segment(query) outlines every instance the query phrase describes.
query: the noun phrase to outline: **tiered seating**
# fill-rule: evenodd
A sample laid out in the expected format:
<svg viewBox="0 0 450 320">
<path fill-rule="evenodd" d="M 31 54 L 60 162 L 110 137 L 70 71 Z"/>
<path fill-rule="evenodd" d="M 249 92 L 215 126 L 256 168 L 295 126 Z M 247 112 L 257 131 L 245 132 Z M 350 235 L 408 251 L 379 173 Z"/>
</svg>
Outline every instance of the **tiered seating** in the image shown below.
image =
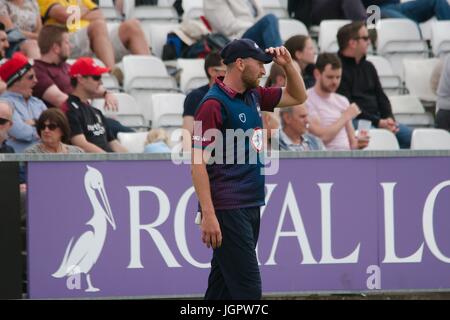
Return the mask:
<svg viewBox="0 0 450 320">
<path fill-rule="evenodd" d="M 283 41 L 284 42 L 294 35 L 309 35 L 308 31 L 305 25 L 301 22 L 297 20 L 291 19 L 281 19 L 280 18 L 279 23 L 280 34 Z"/>
<path fill-rule="evenodd" d="M 432 59 L 428 59 L 414 60 L 407 59 L 403 60 L 404 70 L 404 74 L 405 84 L 410 94 L 417 96 L 421 100 L 428 104 L 436 101 L 437 97 L 432 90 L 430 81 L 432 72 L 438 60 L 436 57 Z"/>
<path fill-rule="evenodd" d="M 286 8 L 281 5 L 279 0 L 262 0 L 260 1 L 266 14 L 271 13 L 281 19 L 282 18 L 288 18 L 288 13 L 286 9 Z"/>
<path fill-rule="evenodd" d="M 431 39 L 433 54 L 436 56 L 440 56 L 447 53 L 450 53 L 450 21 L 435 21 L 431 27 Z"/>
<path fill-rule="evenodd" d="M 390 63 L 387 59 L 381 56 L 368 55 L 367 60 L 374 64 L 378 74 L 382 86 L 387 95 L 394 94 L 399 94 L 403 93 L 403 89 L 402 82 L 399 76 L 394 74 L 394 72 Z"/>
<path fill-rule="evenodd" d="M 416 96 L 408 95 L 402 95 L 400 96 L 390 96 L 389 99 L 391 103 L 393 113 L 397 121 L 406 125 L 413 127 L 430 127 L 434 126 L 434 118 L 432 114 L 426 112 L 423 106 L 420 101 Z"/>
<path fill-rule="evenodd" d="M 321 52 L 328 52 L 335 53 L 338 51 L 337 34 L 338 30 L 343 26 L 351 22 L 350 20 L 325 20 L 320 23 L 319 30 L 319 48 Z"/>
<path fill-rule="evenodd" d="M 151 46 L 153 54 L 158 58 L 162 58 L 163 48 L 167 40 L 167 34 L 179 27 L 179 23 L 149 23 L 147 24 L 143 24 L 143 29 Z"/>
<path fill-rule="evenodd" d="M 126 126 L 138 129 L 147 129 L 148 125 L 145 120 L 142 110 L 134 98 L 128 94 L 124 93 L 117 93 L 116 97 L 118 100 L 118 111 L 112 112 L 114 111 L 104 110 L 104 99 L 95 99 L 92 103 L 93 106 L 100 110 L 106 115 L 116 119 Z"/>
<path fill-rule="evenodd" d="M 369 132 L 370 138 L 369 145 L 363 150 L 400 150 L 399 145 L 396 137 L 391 131 L 384 129 L 371 129 Z"/>
<path fill-rule="evenodd" d="M 450 134 L 448 131 L 441 129 L 415 129 L 412 136 L 411 149 L 416 150 L 440 150 L 444 149 L 446 150 L 450 150 Z"/>
<path fill-rule="evenodd" d="M 426 44 L 422 39 L 418 25 L 411 20 L 407 19 L 382 19 L 380 22 L 380 26 L 378 29 L 378 53 L 382 55 L 390 61 L 395 73 L 401 77 L 403 76 L 403 65 L 402 60 L 406 58 L 416 58 L 414 59 L 426 58 L 428 54 L 428 49 Z"/>
<path fill-rule="evenodd" d="M 178 128 L 182 126 L 182 119 L 183 107 L 184 101 L 186 96 L 184 94 L 174 93 L 168 93 L 164 94 L 156 94 L 152 95 L 153 117 L 152 127 L 157 128 L 162 127 L 171 129 Z"/>
<path fill-rule="evenodd" d="M 193 89 L 197 88 L 204 85 L 208 83 L 208 79 L 205 74 L 204 67 L 204 59 L 177 59 L 178 68 L 181 69 L 180 83 L 180 87 L 181 91 L 187 94 Z"/>
</svg>

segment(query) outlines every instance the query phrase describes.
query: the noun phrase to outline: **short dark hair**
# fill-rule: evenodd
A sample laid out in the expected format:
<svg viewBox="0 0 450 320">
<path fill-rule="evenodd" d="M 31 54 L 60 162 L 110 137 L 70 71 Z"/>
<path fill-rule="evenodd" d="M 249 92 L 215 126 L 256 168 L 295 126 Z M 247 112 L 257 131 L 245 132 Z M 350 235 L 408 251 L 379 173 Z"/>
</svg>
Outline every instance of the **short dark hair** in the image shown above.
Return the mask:
<svg viewBox="0 0 450 320">
<path fill-rule="evenodd" d="M 311 39 L 309 36 L 301 35 L 296 35 L 291 37 L 286 41 L 284 45 L 291 55 L 294 60 L 296 60 L 295 57 L 295 53 L 298 51 L 302 51 L 304 50 L 306 45 L 306 40 Z"/>
<path fill-rule="evenodd" d="M 361 21 L 356 21 L 345 25 L 338 30 L 337 37 L 339 48 L 339 50 L 343 50 L 346 49 L 350 40 L 358 38 L 360 29 L 365 26 L 365 23 Z"/>
<path fill-rule="evenodd" d="M 340 69 L 342 68 L 342 64 L 340 59 L 336 54 L 332 53 L 322 53 L 318 55 L 317 60 L 315 66 L 315 68 L 319 70 L 321 74 L 324 70 L 325 70 L 326 66 L 330 64 L 333 70 Z"/>
<path fill-rule="evenodd" d="M 70 135 L 70 129 L 68 121 L 65 114 L 61 110 L 57 108 L 53 107 L 48 109 L 41 113 L 40 117 L 37 121 L 36 126 L 38 135 L 41 137 L 41 132 L 44 125 L 46 121 L 56 124 L 60 129 L 62 133 L 61 141 L 66 144 L 69 143 Z"/>
<path fill-rule="evenodd" d="M 222 57 L 221 57 L 219 52 L 212 52 L 206 56 L 204 66 L 204 70 L 209 80 L 211 77 L 208 72 L 208 68 L 213 67 L 220 67 L 222 64 Z"/>
<path fill-rule="evenodd" d="M 0 22 L 0 31 L 5 31 L 6 29 L 5 25 L 4 24 Z"/>
<path fill-rule="evenodd" d="M 54 44 L 60 45 L 62 42 L 62 35 L 69 32 L 65 26 L 57 25 L 47 25 L 41 28 L 38 38 L 38 45 L 40 49 L 41 54 L 45 54 L 49 52 L 52 48 Z"/>
</svg>

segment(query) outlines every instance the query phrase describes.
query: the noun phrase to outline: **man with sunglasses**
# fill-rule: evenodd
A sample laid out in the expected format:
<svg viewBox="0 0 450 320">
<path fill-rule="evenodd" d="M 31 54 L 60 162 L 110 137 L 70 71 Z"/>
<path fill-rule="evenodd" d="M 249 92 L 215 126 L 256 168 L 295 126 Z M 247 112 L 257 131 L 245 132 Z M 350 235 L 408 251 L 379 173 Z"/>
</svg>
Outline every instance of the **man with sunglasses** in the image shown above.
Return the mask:
<svg viewBox="0 0 450 320">
<path fill-rule="evenodd" d="M 97 97 L 102 88 L 102 83 L 101 78 L 102 74 L 108 72 L 109 69 L 96 65 L 94 59 L 87 57 L 81 57 L 71 67 L 69 71 L 71 79 L 71 83 L 74 89 L 66 101 L 67 115 L 69 122 L 72 135 L 71 140 L 72 144 L 78 146 L 86 152 L 96 153 L 113 152 L 128 152 L 111 133 L 103 115 L 101 111 L 93 107 L 89 104 L 89 100 Z"/>
<path fill-rule="evenodd" d="M 9 104 L 8 102 L 0 100 L 0 153 L 14 153 L 14 149 L 6 143 L 8 138 L 8 133 L 12 126 L 12 118 L 13 112 L 12 108 Z"/>
<path fill-rule="evenodd" d="M 401 148 L 409 148 L 411 143 L 412 129 L 404 125 L 396 122 L 392 112 L 391 104 L 382 87 L 376 70 L 373 64 L 366 60 L 370 40 L 367 28 L 363 22 L 353 22 L 340 28 L 337 35 L 339 50 L 338 54 L 342 62 L 342 77 L 340 85 L 336 92 L 346 97 L 351 103 L 355 103 L 361 108 L 361 114 L 355 119 L 365 119 L 371 121 L 373 127 L 386 129 L 395 134 Z"/>
<path fill-rule="evenodd" d="M 44 102 L 32 95 L 33 88 L 37 82 L 34 71 L 27 58 L 22 53 L 18 52 L 0 67 L 0 78 L 7 83 L 7 91 L 1 97 L 9 102 L 14 107 L 13 120 L 13 125 L 10 131 L 11 139 L 9 143 L 18 154 L 27 148 L 39 141 L 39 137 L 36 130 L 35 125 L 36 121 L 42 112 L 47 109 Z"/>
</svg>

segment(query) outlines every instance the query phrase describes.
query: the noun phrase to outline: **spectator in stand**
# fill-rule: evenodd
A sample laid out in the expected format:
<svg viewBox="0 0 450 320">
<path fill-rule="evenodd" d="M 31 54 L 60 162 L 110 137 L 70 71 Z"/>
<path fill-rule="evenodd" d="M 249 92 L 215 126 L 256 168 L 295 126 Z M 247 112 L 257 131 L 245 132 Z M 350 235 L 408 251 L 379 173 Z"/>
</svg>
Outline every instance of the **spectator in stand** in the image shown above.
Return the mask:
<svg viewBox="0 0 450 320">
<path fill-rule="evenodd" d="M 439 20 L 450 20 L 450 6 L 447 0 L 417 0 L 402 2 L 399 0 L 363 0 L 364 5 L 368 7 L 375 4 L 381 8 L 382 17 L 387 18 L 405 18 L 410 19 L 418 23 L 424 22 L 430 19 L 434 16 Z"/>
<path fill-rule="evenodd" d="M 122 59 L 126 54 L 146 55 L 150 54 L 150 49 L 143 31 L 138 20 L 126 20 L 115 27 L 109 32 L 103 15 L 96 4 L 90 0 L 38 0 L 41 16 L 45 24 L 60 24 L 68 26 L 70 34 L 70 40 L 73 49 L 71 57 L 90 56 L 94 54 L 109 68 L 113 70 L 115 63 Z M 68 8 L 75 6 L 81 10 L 81 20 L 77 22 L 74 18 L 74 13 L 68 13 Z M 114 73 L 119 71 L 114 68 Z"/>
<path fill-rule="evenodd" d="M 10 131 L 11 140 L 10 144 L 17 153 L 21 153 L 25 149 L 31 146 L 39 141 L 39 137 L 35 128 L 36 122 L 43 111 L 47 109 L 43 101 L 37 98 L 32 96 L 32 91 L 37 81 L 34 71 L 26 56 L 19 52 L 16 52 L 11 59 L 0 66 L 0 76 L 7 85 L 7 91 L 1 97 L 12 105 L 14 109 L 13 120 L 13 125 Z"/>
<path fill-rule="evenodd" d="M 335 54 L 329 53 L 323 53 L 318 56 L 314 72 L 316 83 L 314 87 L 308 90 L 308 98 L 306 102 L 306 106 L 309 112 L 309 131 L 321 139 L 328 150 L 342 150 L 361 149 L 367 147 L 369 141 L 367 136 L 360 139 L 356 138 L 352 120 L 361 113 L 358 107 L 355 103 L 350 104 L 347 98 L 335 93 L 339 86 L 342 74 L 342 67 L 340 59 Z"/>
<path fill-rule="evenodd" d="M 281 35 L 280 37 L 278 18 L 271 14 L 264 15 L 263 9 L 259 0 L 203 0 L 203 7 L 206 17 L 212 27 L 214 32 L 219 32 L 231 39 L 242 38 L 246 38 L 251 39 L 257 43 L 261 48 L 277 47 L 282 45 Z"/>
<path fill-rule="evenodd" d="M 450 55 L 447 56 L 444 62 L 444 66 L 442 72 L 437 92 L 438 97 L 436 106 L 437 110 L 436 121 L 436 127 L 444 129 L 450 131 Z"/>
<path fill-rule="evenodd" d="M 2 63 L 4 58 L 6 54 L 6 50 L 9 48 L 9 44 L 7 35 L 5 29 L 4 23 L 0 23 L 0 64 Z M 6 90 L 6 83 L 0 79 L 0 95 L 4 93 Z"/>
<path fill-rule="evenodd" d="M 281 128 L 277 137 L 280 150 L 283 151 L 316 151 L 325 150 L 323 143 L 319 138 L 309 133 L 307 128 L 309 124 L 308 119 L 308 112 L 304 104 L 280 109 Z"/>
<path fill-rule="evenodd" d="M 65 154 L 72 153 L 83 153 L 84 151 L 78 147 L 68 144 L 70 139 L 70 128 L 65 114 L 60 109 L 52 108 L 44 111 L 40 116 L 36 124 L 37 131 L 41 139 L 41 142 L 36 144 L 31 147 L 26 149 L 24 153 L 61 153 Z"/>
<path fill-rule="evenodd" d="M 13 114 L 13 110 L 9 102 L 0 100 L 0 153 L 14 153 L 14 150 L 11 146 L 7 144 L 7 140 L 9 136 L 8 133 L 11 128 L 13 123 L 12 118 Z"/>
<path fill-rule="evenodd" d="M 280 66 L 276 64 L 272 64 L 269 75 L 266 81 L 265 86 L 266 87 L 284 87 L 286 83 L 286 75 L 284 71 Z"/>
<path fill-rule="evenodd" d="M 171 148 L 169 146 L 169 137 L 167 133 L 164 129 L 160 128 L 156 128 L 149 131 L 144 149 L 144 153 L 169 153 L 171 152 Z"/>
<path fill-rule="evenodd" d="M 291 16 L 305 23 L 308 28 L 312 25 L 319 25 L 322 20 L 337 19 L 346 19 L 354 21 L 362 21 L 367 19 L 366 11 L 361 0 L 288 0 L 288 9 Z"/>
<path fill-rule="evenodd" d="M 214 84 L 217 77 L 224 77 L 226 71 L 226 67 L 223 63 L 221 56 L 218 52 L 211 52 L 205 59 L 204 70 L 209 82 L 208 84 L 193 90 L 187 95 L 184 103 L 183 120 L 183 145 L 185 150 L 190 152 L 191 146 L 191 140 L 194 124 L 194 118 L 195 112 L 199 104 L 210 88 Z"/>
<path fill-rule="evenodd" d="M 365 59 L 366 57 L 370 41 L 367 28 L 363 22 L 353 22 L 340 28 L 337 35 L 339 48 L 338 54 L 342 62 L 343 72 L 341 82 L 337 92 L 345 97 L 352 103 L 356 103 L 362 112 L 356 119 L 366 119 L 371 121 L 373 127 L 386 129 L 396 134 L 397 139 L 401 148 L 410 148 L 412 129 L 404 125 L 396 122 L 393 115 L 390 102 L 383 90 L 376 70 L 373 64 Z"/>
<path fill-rule="evenodd" d="M 300 67 L 305 84 L 305 87 L 308 89 L 314 86 L 315 82 L 315 78 L 313 73 L 314 69 L 315 57 L 316 53 L 314 45 L 312 39 L 308 36 L 301 35 L 293 36 L 286 41 L 285 46 L 289 51 L 291 55 L 294 59 L 298 65 Z"/>
<path fill-rule="evenodd" d="M 14 52 L 21 51 L 27 56 L 32 59 L 36 59 L 40 57 L 39 46 L 38 48 L 37 40 L 42 24 L 37 3 L 36 0 L 0 0 L 0 20 L 5 26 L 8 31 L 10 46 L 7 52 L 7 57 L 11 57 Z"/>
<path fill-rule="evenodd" d="M 67 29 L 64 26 L 50 25 L 42 28 L 38 41 L 42 55 L 41 59 L 35 60 L 34 67 L 38 81 L 37 85 L 33 89 L 34 96 L 43 100 L 49 108 L 54 107 L 62 108 L 69 95 L 74 90 L 70 83 L 70 77 L 69 72 L 70 66 L 66 61 L 71 53 L 71 46 Z M 102 89 L 95 98 L 105 98 L 105 110 L 117 110 L 118 106 L 116 96 L 102 87 Z M 114 137 L 117 137 L 118 132 L 134 132 L 131 128 L 125 127 L 115 120 L 110 118 L 106 118 L 108 126 L 111 130 Z"/>
<path fill-rule="evenodd" d="M 67 115 L 69 122 L 72 136 L 71 143 L 90 153 L 119 152 L 128 152 L 114 137 L 108 127 L 102 112 L 89 104 L 89 100 L 98 96 L 102 89 L 101 75 L 110 69 L 97 66 L 92 58 L 86 57 L 81 57 L 71 67 L 69 72 L 71 79 L 71 83 L 74 88 L 73 92 L 69 96 L 66 102 L 67 111 Z"/>
</svg>

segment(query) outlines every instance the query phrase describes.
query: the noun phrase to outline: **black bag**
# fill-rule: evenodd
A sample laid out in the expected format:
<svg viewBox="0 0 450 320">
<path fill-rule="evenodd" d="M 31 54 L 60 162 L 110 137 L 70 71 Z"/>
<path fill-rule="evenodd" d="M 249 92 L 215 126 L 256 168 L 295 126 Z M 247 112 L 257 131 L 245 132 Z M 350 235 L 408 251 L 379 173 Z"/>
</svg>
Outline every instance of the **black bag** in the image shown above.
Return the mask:
<svg viewBox="0 0 450 320">
<path fill-rule="evenodd" d="M 218 33 L 212 33 L 204 36 L 194 44 L 190 46 L 185 48 L 182 53 L 182 57 L 190 59 L 195 58 L 204 58 L 211 52 L 216 51 L 220 51 L 231 41 L 227 37 L 222 34 Z"/>
</svg>

